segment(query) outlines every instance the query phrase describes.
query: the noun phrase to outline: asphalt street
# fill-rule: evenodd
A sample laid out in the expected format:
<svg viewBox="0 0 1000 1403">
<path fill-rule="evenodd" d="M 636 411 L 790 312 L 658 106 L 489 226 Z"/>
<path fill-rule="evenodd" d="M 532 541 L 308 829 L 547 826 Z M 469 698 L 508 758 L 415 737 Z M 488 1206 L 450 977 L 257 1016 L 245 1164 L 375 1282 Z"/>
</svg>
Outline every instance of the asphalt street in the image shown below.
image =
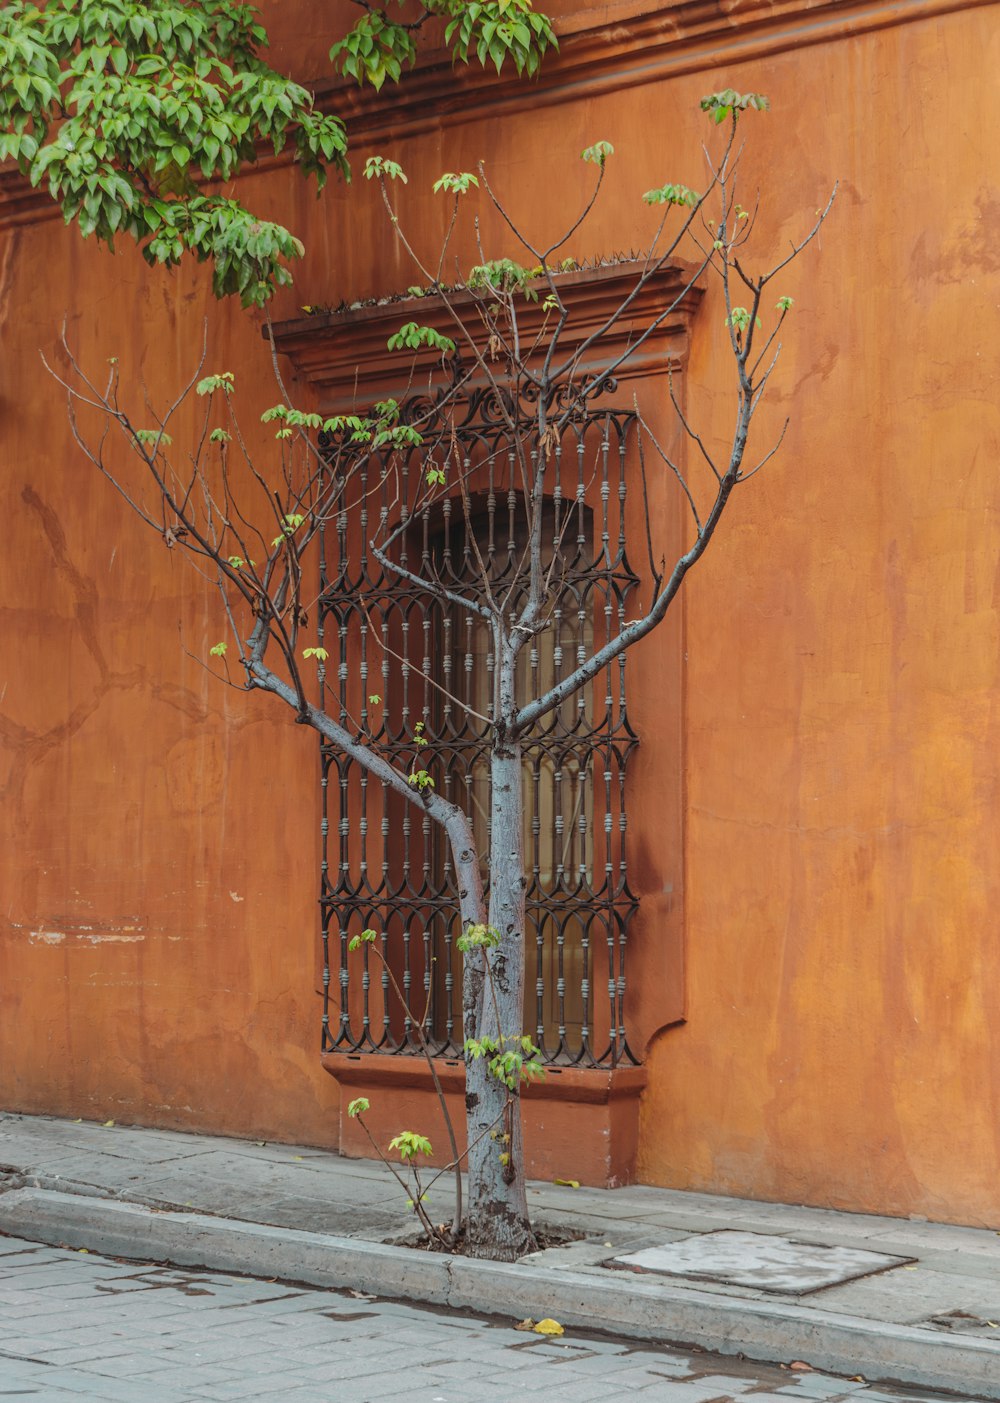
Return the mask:
<svg viewBox="0 0 1000 1403">
<path fill-rule="evenodd" d="M 41 1403 L 202 1403 L 206 1400 L 272 1400 L 276 1403 L 474 1403 L 540 1399 L 547 1403 L 586 1403 L 635 1397 L 645 1403 L 792 1403 L 839 1403 L 939 1403 L 943 1395 L 887 1388 L 803 1369 L 770 1367 L 688 1350 L 674 1350 L 572 1333 L 553 1339 L 513 1329 L 513 1323 L 341 1292 L 105 1258 L 93 1254 L 0 1237 L 0 1399 L 26 1398 Z"/>
</svg>

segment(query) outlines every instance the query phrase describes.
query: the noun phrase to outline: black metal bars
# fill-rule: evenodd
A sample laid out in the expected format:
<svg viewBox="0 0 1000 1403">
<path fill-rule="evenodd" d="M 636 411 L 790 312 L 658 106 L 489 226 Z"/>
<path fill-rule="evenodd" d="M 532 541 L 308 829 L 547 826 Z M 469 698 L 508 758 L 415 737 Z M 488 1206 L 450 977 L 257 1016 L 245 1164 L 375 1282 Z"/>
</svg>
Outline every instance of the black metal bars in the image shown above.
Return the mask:
<svg viewBox="0 0 1000 1403">
<path fill-rule="evenodd" d="M 422 445 L 362 461 L 326 527 L 321 560 L 320 631 L 329 656 L 324 672 L 324 704 L 336 718 L 408 773 L 426 769 L 440 794 L 469 812 L 488 878 L 490 755 L 495 664 L 490 624 L 445 595 L 500 603 L 512 618 L 527 589 L 526 546 L 530 505 L 523 485 L 541 450 L 547 454 L 542 540 L 551 598 L 547 625 L 522 651 L 518 687 L 522 702 L 543 694 L 624 625 L 629 597 L 639 583 L 626 554 L 629 449 L 636 428 L 632 411 L 595 407 L 596 394 L 566 415 L 556 439 L 540 447 L 531 403 L 499 405 L 495 391 L 472 389 L 437 414 L 433 400 L 415 398 L 401 407 L 402 420 L 421 425 Z M 637 740 L 627 718 L 624 655 L 582 690 L 557 705 L 524 740 L 524 838 L 527 920 L 525 1025 L 549 1063 L 600 1066 L 632 1061 L 625 1020 L 626 954 L 630 922 L 636 908 L 627 873 L 626 765 Z M 347 948 L 353 935 L 373 928 L 389 966 L 439 1056 L 459 1056 L 462 1048 L 460 925 L 447 844 L 430 820 L 334 748 L 323 744 L 322 899 L 324 970 L 323 1050 L 390 1054 L 414 1051 L 413 1029 L 381 962 Z M 451 496 L 428 491 L 428 478 L 446 464 Z M 385 565 L 371 548 L 391 540 Z"/>
</svg>

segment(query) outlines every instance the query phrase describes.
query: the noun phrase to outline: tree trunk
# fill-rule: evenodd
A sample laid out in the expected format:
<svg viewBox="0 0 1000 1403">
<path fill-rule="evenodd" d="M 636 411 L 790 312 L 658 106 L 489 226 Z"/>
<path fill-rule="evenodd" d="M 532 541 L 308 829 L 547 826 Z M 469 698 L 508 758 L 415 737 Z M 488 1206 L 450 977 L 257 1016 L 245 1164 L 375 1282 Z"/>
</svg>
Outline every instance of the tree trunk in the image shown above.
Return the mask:
<svg viewBox="0 0 1000 1403">
<path fill-rule="evenodd" d="M 489 922 L 501 935 L 500 945 L 487 952 L 493 979 L 485 978 L 482 949 L 466 955 L 464 993 L 466 1038 L 521 1036 L 523 1028 L 525 888 L 522 842 L 522 765 L 520 745 L 497 738 L 491 759 L 492 788 Z M 510 1262 L 536 1247 L 529 1222 L 526 1198 L 519 1087 L 511 1091 L 489 1071 L 487 1059 L 466 1060 L 466 1103 L 469 1150 L 469 1199 L 468 1242 L 471 1255 Z"/>
</svg>

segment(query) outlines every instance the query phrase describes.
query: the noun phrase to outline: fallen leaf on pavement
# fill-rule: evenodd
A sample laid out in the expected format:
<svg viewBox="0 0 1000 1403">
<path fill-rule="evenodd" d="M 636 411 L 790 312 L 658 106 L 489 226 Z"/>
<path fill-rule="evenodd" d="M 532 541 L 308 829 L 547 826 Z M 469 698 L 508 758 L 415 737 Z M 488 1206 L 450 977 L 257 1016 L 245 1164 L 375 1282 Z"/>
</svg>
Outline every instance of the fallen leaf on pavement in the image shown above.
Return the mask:
<svg viewBox="0 0 1000 1403">
<path fill-rule="evenodd" d="M 562 1178 L 555 1178 L 553 1181 L 554 1184 L 560 1186 L 566 1186 L 575 1189 L 580 1189 L 580 1182 L 575 1180 Z"/>
<path fill-rule="evenodd" d="M 564 1334 L 564 1329 L 556 1320 L 549 1318 L 545 1318 L 536 1323 L 534 1327 L 534 1333 L 550 1336 L 558 1336 Z"/>
<path fill-rule="evenodd" d="M 793 1370 L 804 1372 L 812 1372 L 814 1367 L 803 1361 L 792 1361 L 788 1367 Z"/>
<path fill-rule="evenodd" d="M 107 1121 L 103 1123 L 102 1128 L 114 1127 L 115 1122 L 113 1119 Z"/>
<path fill-rule="evenodd" d="M 535 1327 L 535 1323 L 533 1319 L 529 1318 L 525 1318 L 519 1322 L 514 1326 L 515 1330 L 524 1332 L 533 1331 Z"/>
</svg>

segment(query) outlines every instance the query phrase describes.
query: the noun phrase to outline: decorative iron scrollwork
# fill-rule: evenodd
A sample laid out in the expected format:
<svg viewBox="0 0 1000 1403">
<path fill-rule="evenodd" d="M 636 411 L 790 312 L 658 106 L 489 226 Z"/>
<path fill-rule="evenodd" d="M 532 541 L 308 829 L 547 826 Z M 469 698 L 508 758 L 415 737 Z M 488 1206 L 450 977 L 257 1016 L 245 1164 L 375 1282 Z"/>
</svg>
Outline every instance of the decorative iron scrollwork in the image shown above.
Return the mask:
<svg viewBox="0 0 1000 1403">
<path fill-rule="evenodd" d="M 383 462 L 375 455 L 361 467 L 351 494 L 362 506 L 332 513 L 321 553 L 321 635 L 330 654 L 324 703 L 333 715 L 399 764 L 410 764 L 417 721 L 431 739 L 439 792 L 469 811 L 483 851 L 488 845 L 490 718 L 494 663 L 487 629 L 444 596 L 517 590 L 525 518 L 518 454 L 537 452 L 537 387 L 528 381 L 506 400 L 480 385 L 457 354 L 444 390 L 412 398 L 399 408 L 403 422 L 421 424 L 425 443 Z M 627 879 L 626 767 L 637 740 L 627 717 L 624 659 L 617 660 L 586 688 L 554 709 L 525 741 L 526 1025 L 547 1062 L 600 1067 L 632 1061 L 625 1020 L 627 943 L 637 903 Z M 349 956 L 349 940 L 367 926 L 378 931 L 386 959 L 441 1056 L 461 1056 L 461 958 L 455 945 L 460 923 L 448 850 L 428 820 L 335 749 L 322 746 L 322 892 L 324 971 L 323 1050 L 400 1054 L 414 1051 L 413 1031 L 379 962 L 368 963 L 368 946 Z M 618 389 L 607 375 L 561 389 L 551 417 L 558 430 L 548 449 L 550 483 L 543 526 L 553 590 L 548 624 L 522 653 L 524 696 L 539 695 L 625 623 L 630 596 L 639 584 L 626 552 L 627 459 L 636 424 L 632 411 L 594 405 Z M 467 508 L 454 499 L 424 506 L 427 439 L 446 430 L 451 451 L 465 464 Z M 370 542 L 392 536 L 395 570 L 381 564 Z M 440 593 L 422 588 L 411 576 L 438 581 Z"/>
</svg>

